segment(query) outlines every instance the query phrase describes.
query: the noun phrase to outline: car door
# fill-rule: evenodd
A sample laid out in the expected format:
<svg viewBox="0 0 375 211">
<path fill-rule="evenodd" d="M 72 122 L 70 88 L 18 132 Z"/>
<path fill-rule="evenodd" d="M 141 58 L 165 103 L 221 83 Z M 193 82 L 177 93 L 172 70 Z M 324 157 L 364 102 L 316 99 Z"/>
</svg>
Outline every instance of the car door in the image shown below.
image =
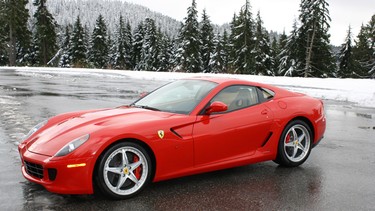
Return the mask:
<svg viewBox="0 0 375 211">
<path fill-rule="evenodd" d="M 197 120 L 194 126 L 193 132 L 194 144 L 195 166 L 198 166 L 217 163 L 252 155 L 257 148 L 261 147 L 269 135 L 269 130 L 273 120 L 271 112 L 265 105 L 259 103 L 259 99 L 257 94 L 256 87 L 240 85 L 226 87 L 218 93 L 209 103 L 219 101 L 225 103 L 228 107 L 227 111 L 220 113 L 215 113 L 208 115 L 203 114 L 197 116 Z"/>
</svg>

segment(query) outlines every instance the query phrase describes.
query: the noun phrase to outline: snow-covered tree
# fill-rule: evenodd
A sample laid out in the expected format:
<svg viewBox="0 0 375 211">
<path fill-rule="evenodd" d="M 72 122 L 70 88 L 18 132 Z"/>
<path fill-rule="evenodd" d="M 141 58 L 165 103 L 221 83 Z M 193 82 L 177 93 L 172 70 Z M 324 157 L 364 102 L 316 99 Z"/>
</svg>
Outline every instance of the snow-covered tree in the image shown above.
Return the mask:
<svg viewBox="0 0 375 211">
<path fill-rule="evenodd" d="M 55 56 L 58 50 L 56 29 L 57 25 L 53 17 L 47 8 L 46 0 L 34 0 L 34 5 L 38 7 L 38 8 L 34 16 L 36 20 L 36 30 L 34 35 L 34 39 L 35 47 L 37 50 L 36 54 L 37 64 L 44 66 L 46 66 L 49 61 Z"/>
<path fill-rule="evenodd" d="M 375 78 L 375 15 L 373 15 L 370 21 L 367 25 L 362 25 L 361 29 L 355 41 L 356 45 L 353 49 L 353 55 L 355 59 L 359 64 L 356 73 L 362 77 L 366 77 Z"/>
<path fill-rule="evenodd" d="M 111 32 L 108 32 L 107 38 L 108 54 L 107 68 L 109 69 L 113 69 L 115 65 L 116 53 L 116 47 L 117 49 L 116 43 L 112 38 Z"/>
<path fill-rule="evenodd" d="M 356 68 L 355 59 L 354 61 L 352 49 L 353 48 L 352 43 L 352 35 L 351 28 L 349 25 L 349 27 L 345 41 L 342 45 L 341 49 L 338 56 L 338 64 L 337 77 L 344 78 L 354 77 L 358 77 L 357 73 L 353 72 Z"/>
<path fill-rule="evenodd" d="M 154 20 L 149 18 L 146 18 L 144 22 L 144 35 L 143 44 L 142 48 L 141 59 L 137 66 L 137 70 L 155 71 L 159 69 L 159 65 L 158 56 L 160 52 L 160 46 L 159 44 L 160 36 L 158 33 Z"/>
<path fill-rule="evenodd" d="M 300 38 L 299 39 L 299 35 L 296 21 L 294 21 L 293 28 L 293 29 L 288 37 L 284 41 L 284 46 L 281 46 L 281 52 L 278 57 L 280 58 L 279 62 L 278 75 L 287 76 L 298 76 L 302 75 L 303 67 L 302 60 L 305 50 Z"/>
<path fill-rule="evenodd" d="M 108 64 L 108 52 L 107 29 L 104 19 L 102 15 L 99 15 L 96 21 L 96 25 L 92 33 L 91 38 L 91 43 L 89 53 L 89 60 L 94 67 L 99 68 L 106 68 Z"/>
<path fill-rule="evenodd" d="M 115 57 L 115 63 L 114 67 L 118 69 L 133 69 L 134 66 L 132 60 L 133 41 L 132 36 L 131 27 L 128 21 L 125 25 L 125 23 L 122 16 L 120 16 L 118 29 L 117 32 L 117 47 Z"/>
<path fill-rule="evenodd" d="M 298 30 L 299 35 L 298 38 L 305 48 L 304 59 L 300 61 L 304 64 L 302 76 L 307 77 L 325 77 L 331 74 L 335 67 L 334 60 L 331 51 L 330 46 L 329 35 L 328 31 L 330 27 L 330 23 L 331 19 L 329 15 L 329 5 L 327 0 L 302 0 L 300 6 L 300 12 L 299 18 L 301 22 L 301 26 Z"/>
<path fill-rule="evenodd" d="M 211 56 L 209 67 L 210 71 L 216 73 L 220 73 L 225 71 L 225 65 L 226 53 L 223 45 L 223 41 L 220 34 L 217 34 L 214 39 L 214 42 L 213 42 L 215 46 L 213 54 Z"/>
<path fill-rule="evenodd" d="M 255 63 L 254 46 L 255 48 L 254 31 L 254 21 L 252 17 L 251 8 L 249 0 L 247 0 L 245 5 L 241 9 L 238 17 L 235 16 L 231 24 L 232 26 L 232 30 L 231 41 L 233 49 L 232 57 L 233 61 L 232 63 L 236 73 L 243 74 L 254 74 Z"/>
<path fill-rule="evenodd" d="M 179 58 L 180 65 L 179 66 L 183 71 L 190 72 L 201 72 L 201 65 L 202 63 L 200 55 L 199 27 L 198 20 L 198 15 L 196 2 L 197 1 L 193 0 L 191 6 L 187 10 L 187 16 L 184 20 L 184 22 L 180 31 L 179 40 L 180 44 L 180 48 L 178 50 L 177 54 L 180 55 Z"/>
<path fill-rule="evenodd" d="M 222 52 L 223 64 L 223 68 L 222 72 L 227 73 L 228 73 L 230 65 L 230 50 L 231 52 L 229 36 L 227 31 L 225 30 L 224 30 L 222 38 L 221 43 L 223 49 Z"/>
<path fill-rule="evenodd" d="M 69 50 L 71 45 L 70 40 L 71 42 L 70 31 L 71 26 L 67 25 L 65 28 L 65 30 L 63 38 L 62 46 L 60 47 L 61 51 L 61 55 L 60 60 L 58 66 L 61 67 L 70 67 L 71 57 L 70 59 L 70 54 Z"/>
<path fill-rule="evenodd" d="M 173 68 L 173 62 L 172 64 L 173 58 L 173 43 L 169 37 L 168 35 L 162 35 L 160 31 L 159 33 L 161 36 L 161 50 L 158 56 L 159 65 L 159 69 L 156 71 L 171 71 Z"/>
<path fill-rule="evenodd" d="M 0 13 L 1 21 L 0 19 L 1 25 L 0 29 L 4 32 L 0 33 L 1 38 L 0 42 L 2 42 L 6 52 L 6 56 L 2 56 L 8 58 L 8 63 L 10 66 L 14 66 L 17 64 L 28 64 L 28 62 L 31 44 L 31 33 L 28 28 L 27 24 L 29 17 L 29 12 L 26 8 L 28 1 L 26 0 L 9 0 L 5 1 L 2 1 L 1 6 Z"/>
<path fill-rule="evenodd" d="M 210 67 L 210 60 L 214 50 L 214 46 L 213 41 L 214 38 L 213 27 L 210 20 L 208 14 L 207 16 L 206 10 L 203 10 L 202 19 L 202 20 L 200 24 L 200 43 L 201 45 L 200 52 L 202 63 L 202 68 L 203 72 L 211 72 Z"/>
<path fill-rule="evenodd" d="M 82 26 L 79 16 L 78 16 L 73 27 L 73 31 L 71 35 L 70 46 L 69 53 L 71 65 L 73 65 L 73 67 L 84 67 L 87 65 L 86 56 L 87 49 L 86 46 L 87 44 L 85 36 L 86 36 L 85 31 Z"/>
<path fill-rule="evenodd" d="M 367 29 L 369 36 L 369 40 L 368 38 L 370 49 L 372 49 L 372 55 L 369 60 L 368 65 L 368 69 L 369 69 L 368 73 L 369 77 L 374 78 L 375 78 L 375 14 L 374 14 L 371 19 L 368 25 L 367 24 Z"/>
<path fill-rule="evenodd" d="M 275 75 L 273 71 L 274 60 L 271 54 L 271 49 L 269 41 L 269 35 L 265 28 L 263 26 L 263 22 L 260 16 L 260 12 L 258 12 L 256 20 L 255 41 L 255 46 L 254 50 L 255 58 L 255 74 L 262 75 Z"/>
<path fill-rule="evenodd" d="M 7 27 L 6 26 L 7 21 L 6 18 L 6 6 L 5 1 L 1 0 L 0 1 L 0 64 L 1 66 L 6 65 L 9 61 L 9 59 L 7 53 L 7 37 L 8 33 L 6 30 Z"/>
<path fill-rule="evenodd" d="M 134 65 L 134 69 L 139 70 L 137 66 L 141 60 L 142 56 L 143 43 L 145 34 L 144 31 L 144 26 L 143 22 L 140 22 L 133 35 L 133 43 L 132 58 L 132 62 Z"/>
</svg>

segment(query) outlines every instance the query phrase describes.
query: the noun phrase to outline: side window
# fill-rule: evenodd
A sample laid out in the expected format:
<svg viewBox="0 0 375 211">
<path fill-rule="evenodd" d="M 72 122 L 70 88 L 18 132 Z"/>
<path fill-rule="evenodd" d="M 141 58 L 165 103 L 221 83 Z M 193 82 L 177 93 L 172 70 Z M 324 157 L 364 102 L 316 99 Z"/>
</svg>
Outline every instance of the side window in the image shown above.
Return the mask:
<svg viewBox="0 0 375 211">
<path fill-rule="evenodd" d="M 274 97 L 275 93 L 271 90 L 264 88 L 262 88 L 258 87 L 258 94 L 260 98 L 261 103 L 262 102 L 265 102 L 272 99 Z"/>
<path fill-rule="evenodd" d="M 211 101 L 211 103 L 217 101 L 219 101 L 225 103 L 228 107 L 228 112 L 248 107 L 259 103 L 259 101 L 257 93 L 257 88 L 250 86 L 240 85 L 236 85 L 234 86 L 230 86 L 225 88 L 216 95 Z"/>
</svg>

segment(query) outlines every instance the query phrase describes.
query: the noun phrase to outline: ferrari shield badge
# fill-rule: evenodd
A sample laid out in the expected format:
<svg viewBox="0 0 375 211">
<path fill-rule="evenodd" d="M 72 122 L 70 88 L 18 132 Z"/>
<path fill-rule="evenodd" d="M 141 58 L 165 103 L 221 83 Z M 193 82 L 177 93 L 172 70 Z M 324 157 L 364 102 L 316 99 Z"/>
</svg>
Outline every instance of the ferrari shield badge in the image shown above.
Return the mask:
<svg viewBox="0 0 375 211">
<path fill-rule="evenodd" d="M 163 130 L 159 130 L 158 133 L 159 138 L 162 139 L 164 138 L 164 131 Z"/>
</svg>

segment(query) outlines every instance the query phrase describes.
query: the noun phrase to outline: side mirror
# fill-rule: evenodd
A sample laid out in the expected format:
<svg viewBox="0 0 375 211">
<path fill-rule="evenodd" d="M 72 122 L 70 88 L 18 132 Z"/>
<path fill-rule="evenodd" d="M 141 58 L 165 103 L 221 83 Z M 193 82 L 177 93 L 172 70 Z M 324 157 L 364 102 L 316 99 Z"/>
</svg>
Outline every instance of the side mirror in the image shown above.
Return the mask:
<svg viewBox="0 0 375 211">
<path fill-rule="evenodd" d="M 208 108 L 207 108 L 205 113 L 208 115 L 214 113 L 218 112 L 222 112 L 227 111 L 228 107 L 227 105 L 222 102 L 218 101 L 213 102 Z"/>
<path fill-rule="evenodd" d="M 144 92 L 140 93 L 139 97 L 142 98 L 149 94 L 148 92 Z"/>
</svg>

